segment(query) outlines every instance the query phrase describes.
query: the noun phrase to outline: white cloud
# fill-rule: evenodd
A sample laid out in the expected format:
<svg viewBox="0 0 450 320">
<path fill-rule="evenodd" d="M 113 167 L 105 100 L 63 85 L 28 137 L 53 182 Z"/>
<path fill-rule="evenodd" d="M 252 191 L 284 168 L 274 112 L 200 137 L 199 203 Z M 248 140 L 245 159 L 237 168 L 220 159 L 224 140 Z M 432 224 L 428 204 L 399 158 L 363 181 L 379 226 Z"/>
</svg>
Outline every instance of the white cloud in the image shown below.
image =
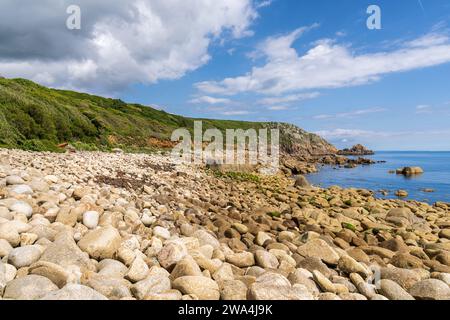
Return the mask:
<svg viewBox="0 0 450 320">
<path fill-rule="evenodd" d="M 256 8 L 261 8 L 269 6 L 272 4 L 273 0 L 262 0 L 262 1 L 256 4 Z"/>
<path fill-rule="evenodd" d="M 203 92 L 228 95 L 232 95 L 244 92 L 253 92 L 273 95 L 277 95 L 307 90 L 325 88 L 336 88 L 367 84 L 379 80 L 383 75 L 434 66 L 450 62 L 450 40 L 446 35 L 433 33 L 409 42 L 404 42 L 402 46 L 396 50 L 362 54 L 356 54 L 349 46 L 337 43 L 328 39 L 317 41 L 310 50 L 301 56 L 293 47 L 293 43 L 311 27 L 298 29 L 287 35 L 269 38 L 258 47 L 257 53 L 267 61 L 263 66 L 253 67 L 251 71 L 246 74 L 237 77 L 224 79 L 220 81 L 208 81 L 197 83 L 196 87 Z M 256 53 L 252 57 L 257 57 Z"/>
<path fill-rule="evenodd" d="M 370 108 L 368 109 L 362 109 L 349 112 L 333 114 L 324 114 L 313 116 L 313 119 L 322 120 L 322 119 L 343 118 L 353 118 L 364 115 L 369 114 L 378 113 L 387 111 L 387 109 L 383 108 Z"/>
<path fill-rule="evenodd" d="M 302 101 L 315 98 L 321 95 L 320 94 L 319 92 L 311 92 L 309 93 L 303 93 L 290 95 L 274 97 L 270 97 L 262 99 L 258 101 L 259 104 L 268 105 L 284 103 L 290 103 L 295 102 Z"/>
<path fill-rule="evenodd" d="M 207 96 L 203 96 L 192 99 L 188 102 L 196 104 L 201 104 L 203 103 L 215 105 L 216 104 L 228 104 L 232 102 L 230 99 L 224 98 L 218 98 Z"/>
<path fill-rule="evenodd" d="M 281 111 L 290 109 L 286 106 L 278 105 L 274 105 L 276 106 L 270 106 L 266 109 L 274 111 Z"/>
<path fill-rule="evenodd" d="M 2 8 L 0 12 L 0 73 L 8 77 L 25 77 L 53 87 L 75 88 L 99 93 L 118 91 L 133 83 L 144 83 L 149 84 L 165 79 L 177 79 L 207 63 L 210 59 L 208 49 L 213 42 L 231 38 L 241 38 L 251 34 L 250 25 L 257 16 L 255 5 L 252 0 L 170 0 L 132 0 L 128 1 L 110 0 L 78 0 L 77 3 L 81 8 L 82 19 L 81 30 L 72 31 L 65 28 L 66 8 L 74 2 L 68 0 L 50 1 L 21 0 L 22 11 L 17 9 L 17 0 L 2 0 Z"/>
<path fill-rule="evenodd" d="M 422 136 L 426 135 L 433 136 L 437 136 L 450 135 L 450 130 L 440 130 L 418 131 L 375 131 L 359 129 L 344 129 L 340 128 L 338 129 L 328 130 L 324 130 L 316 131 L 315 133 L 320 136 L 328 140 L 332 141 L 345 139 L 349 140 L 358 139 L 368 138 L 372 139 L 377 138 L 384 138 L 418 136 Z"/>
<path fill-rule="evenodd" d="M 245 115 L 250 114 L 250 112 L 245 110 L 228 110 L 230 111 L 226 111 L 220 112 L 220 114 L 228 116 Z"/>
<path fill-rule="evenodd" d="M 419 105 L 417 106 L 416 107 L 416 114 L 425 114 L 432 113 L 432 107 L 429 105 Z"/>
</svg>

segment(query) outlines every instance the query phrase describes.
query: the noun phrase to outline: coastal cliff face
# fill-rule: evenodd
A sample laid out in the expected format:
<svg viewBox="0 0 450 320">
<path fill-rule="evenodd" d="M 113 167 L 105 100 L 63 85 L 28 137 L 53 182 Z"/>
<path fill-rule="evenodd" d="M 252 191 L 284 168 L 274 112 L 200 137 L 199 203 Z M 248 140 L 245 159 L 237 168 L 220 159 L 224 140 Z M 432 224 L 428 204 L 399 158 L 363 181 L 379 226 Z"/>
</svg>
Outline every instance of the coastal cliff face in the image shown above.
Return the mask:
<svg viewBox="0 0 450 320">
<path fill-rule="evenodd" d="M 280 129 L 280 140 L 282 152 L 292 156 L 311 158 L 329 155 L 335 155 L 338 151 L 335 146 L 334 146 L 316 134 L 310 133 L 294 125 L 283 123 L 273 123 L 272 126 Z"/>
<path fill-rule="evenodd" d="M 322 155 L 336 154 L 337 149 L 319 136 L 307 132 L 293 125 L 280 123 L 233 121 L 188 118 L 172 114 L 146 106 L 135 104 L 128 104 L 120 100 L 105 98 L 77 92 L 50 89 L 24 79 L 0 79 L 0 147 L 15 148 L 37 151 L 58 151 L 57 146 L 63 143 L 69 143 L 79 150 L 96 151 L 94 150 L 107 151 L 118 147 L 130 151 L 144 152 L 171 148 L 173 144 L 170 140 L 172 131 L 183 127 L 193 130 L 195 120 L 203 120 L 203 129 L 216 128 L 222 131 L 226 129 L 243 129 L 280 128 L 281 153 L 297 158 L 309 158 Z"/>
</svg>

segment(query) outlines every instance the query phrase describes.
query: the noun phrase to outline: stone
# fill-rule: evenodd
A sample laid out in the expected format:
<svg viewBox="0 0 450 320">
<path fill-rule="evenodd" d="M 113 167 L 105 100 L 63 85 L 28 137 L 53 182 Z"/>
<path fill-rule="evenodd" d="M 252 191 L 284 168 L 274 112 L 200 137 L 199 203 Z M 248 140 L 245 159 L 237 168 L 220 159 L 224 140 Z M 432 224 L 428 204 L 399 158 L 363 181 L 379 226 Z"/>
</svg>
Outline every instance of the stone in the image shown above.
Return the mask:
<svg viewBox="0 0 450 320">
<path fill-rule="evenodd" d="M 220 295 L 219 288 L 216 282 L 209 278 L 201 276 L 183 276 L 185 277 L 180 277 L 174 280 L 172 284 L 173 288 L 178 290 L 184 294 L 193 294 L 197 296 L 201 300 L 220 300 Z"/>
<path fill-rule="evenodd" d="M 25 184 L 25 181 L 19 176 L 16 175 L 6 176 L 6 185 L 18 185 Z"/>
<path fill-rule="evenodd" d="M 257 278 L 255 282 L 250 286 L 248 296 L 249 300 L 312 300 L 312 296 L 304 286 L 297 284 L 293 287 L 288 279 L 279 274 L 271 272 L 266 272 Z"/>
<path fill-rule="evenodd" d="M 23 201 L 16 201 L 18 202 L 14 202 L 9 208 L 9 210 L 17 213 L 25 215 L 29 219 L 32 215 L 33 210 L 31 206 L 27 203 Z"/>
<path fill-rule="evenodd" d="M 151 294 L 161 293 L 171 289 L 171 284 L 170 280 L 167 275 L 159 274 L 151 274 L 151 271 L 150 274 L 147 278 L 136 283 L 131 287 L 131 292 L 137 299 L 142 300 L 148 295 Z"/>
<path fill-rule="evenodd" d="M 83 285 L 77 284 L 69 284 L 61 289 L 46 294 L 39 300 L 109 300 L 105 296 L 98 292 L 93 289 Z"/>
<path fill-rule="evenodd" d="M 0 239 L 0 259 L 8 255 L 13 249 L 13 248 L 10 243 L 6 240 L 4 239 Z"/>
<path fill-rule="evenodd" d="M 88 278 L 83 284 L 93 289 L 106 297 L 111 300 L 128 299 L 133 298 L 130 289 L 131 283 L 125 279 L 117 278 L 110 278 L 99 274 L 91 273 Z"/>
<path fill-rule="evenodd" d="M 20 247 L 13 249 L 10 253 L 8 257 L 8 262 L 13 265 L 17 268 L 20 268 L 29 266 L 35 262 L 38 261 L 42 253 L 40 248 L 36 246 L 23 246 L 25 247 Z"/>
<path fill-rule="evenodd" d="M 450 300 L 450 287 L 444 282 L 440 280 L 436 279 L 427 279 L 416 283 L 410 288 L 409 292 L 412 296 L 418 300 Z"/>
<path fill-rule="evenodd" d="M 56 264 L 49 262 L 42 261 L 38 261 L 30 266 L 29 271 L 28 269 L 29 274 L 37 275 L 42 276 L 49 279 L 56 285 L 60 288 L 64 287 L 68 282 L 70 278 L 70 274 L 66 270 L 66 269 Z"/>
<path fill-rule="evenodd" d="M 26 275 L 26 276 L 10 281 L 7 285 L 4 292 L 3 298 L 19 300 L 35 300 L 39 299 L 49 293 L 53 291 L 58 290 L 58 288 L 53 282 L 46 278 L 38 275 Z"/>
<path fill-rule="evenodd" d="M 88 253 L 91 257 L 98 260 L 112 258 L 118 249 L 120 245 L 122 240 L 118 230 L 111 226 L 107 226 L 91 231 L 84 236 L 78 243 L 78 245 L 83 251 Z"/>
<path fill-rule="evenodd" d="M 19 245 L 20 241 L 20 236 L 17 230 L 11 227 L 12 226 L 8 223 L 1 223 L 0 221 L 0 239 L 6 240 L 12 247 L 15 247 Z"/>
<path fill-rule="evenodd" d="M 162 227 L 158 226 L 156 226 L 153 230 L 153 235 L 159 238 L 164 239 L 166 240 L 170 238 L 170 231 Z"/>
<path fill-rule="evenodd" d="M 90 260 L 88 254 L 84 252 L 79 248 L 70 235 L 65 232 L 61 232 L 57 234 L 54 242 L 48 245 L 46 249 L 41 256 L 40 261 L 49 262 L 62 266 L 64 268 L 75 265 L 79 267 L 82 271 L 85 270 L 95 270 L 95 267 Z"/>
<path fill-rule="evenodd" d="M 216 237 L 215 237 L 206 231 L 204 230 L 198 230 L 192 234 L 192 237 L 194 237 L 198 239 L 200 243 L 201 246 L 206 245 L 210 245 L 215 249 L 220 247 L 220 244 Z"/>
<path fill-rule="evenodd" d="M 337 265 L 339 260 L 339 256 L 324 240 L 320 239 L 314 239 L 309 241 L 305 244 L 297 248 L 297 253 L 304 257 L 313 257 L 318 258 L 327 264 L 333 265 Z"/>
<path fill-rule="evenodd" d="M 259 245 L 260 246 L 264 246 L 264 243 L 267 241 L 272 239 L 267 233 L 263 232 L 258 232 L 256 236 L 255 243 Z"/>
<path fill-rule="evenodd" d="M 423 264 L 421 260 L 418 258 L 407 253 L 400 252 L 402 253 L 397 253 L 390 261 L 391 264 L 399 268 L 408 269 L 410 269 L 423 268 Z"/>
<path fill-rule="evenodd" d="M 279 264 L 279 262 L 277 258 L 272 254 L 271 253 L 264 250 L 258 250 L 255 252 L 256 264 L 263 268 L 274 269 L 278 268 Z"/>
<path fill-rule="evenodd" d="M 295 177 L 295 181 L 294 186 L 297 187 L 304 188 L 308 188 L 310 187 L 310 183 L 307 180 L 303 175 L 299 175 Z"/>
<path fill-rule="evenodd" d="M 172 280 L 185 276 L 202 276 L 202 273 L 200 268 L 195 260 L 190 256 L 186 256 L 186 257 L 179 261 L 174 268 L 172 272 L 170 277 Z"/>
<path fill-rule="evenodd" d="M 158 255 L 158 260 L 161 266 L 166 269 L 170 269 L 174 267 L 176 263 L 177 263 L 182 259 L 188 254 L 186 246 L 184 244 L 180 243 L 173 242 L 166 245 L 162 248 Z"/>
<path fill-rule="evenodd" d="M 172 300 L 181 300 L 182 298 L 182 294 L 177 290 L 168 290 L 168 291 L 160 293 L 151 293 L 144 297 L 144 300 L 151 300 L 155 301 L 156 300 L 167 300 L 165 301 Z"/>
<path fill-rule="evenodd" d="M 312 273 L 314 278 L 314 280 L 323 291 L 326 292 L 336 293 L 337 291 L 334 284 L 320 272 L 316 270 L 315 269 Z"/>
<path fill-rule="evenodd" d="M 450 229 L 444 229 L 439 232 L 439 237 L 442 238 L 446 239 L 450 239 Z"/>
<path fill-rule="evenodd" d="M 308 290 L 310 292 L 315 295 L 319 294 L 319 289 L 316 284 L 312 279 L 312 273 L 310 278 L 305 274 L 304 269 L 296 269 L 295 271 L 289 274 L 288 279 L 291 283 L 292 285 L 299 284 L 305 286 Z"/>
<path fill-rule="evenodd" d="M 382 279 L 377 283 L 378 289 L 379 292 L 390 300 L 415 300 L 413 296 L 412 296 L 397 283 L 391 280 L 387 279 Z"/>
<path fill-rule="evenodd" d="M 14 185 L 11 189 L 12 192 L 18 194 L 30 195 L 33 194 L 33 191 L 31 187 L 27 185 L 23 184 L 19 184 L 21 185 Z"/>
<path fill-rule="evenodd" d="M 407 290 L 413 286 L 417 282 L 421 280 L 420 274 L 419 276 L 417 272 L 411 270 L 393 267 L 387 268 L 381 268 L 380 273 L 381 279 L 387 279 L 392 280 L 396 282 L 405 289 Z"/>
<path fill-rule="evenodd" d="M 246 251 L 243 252 L 230 254 L 226 255 L 226 261 L 233 265 L 238 266 L 236 267 L 243 268 L 253 266 L 255 263 L 255 259 L 253 253 Z"/>
<path fill-rule="evenodd" d="M 142 280 L 146 278 L 149 272 L 149 268 L 147 264 L 142 258 L 140 255 L 137 255 L 125 276 L 125 278 L 129 280 L 134 283 Z"/>
<path fill-rule="evenodd" d="M 344 255 L 339 259 L 338 264 L 338 269 L 345 273 L 349 274 L 353 273 L 357 273 L 365 277 L 369 276 L 369 270 L 368 270 L 361 264 L 351 257 L 346 255 Z"/>
<path fill-rule="evenodd" d="M 112 259 L 105 259 L 101 261 L 100 261 L 98 265 L 97 266 L 98 274 L 102 275 L 109 278 L 123 278 L 128 271 L 128 269 L 122 262 Z"/>
<path fill-rule="evenodd" d="M 220 288 L 220 290 L 221 300 L 231 301 L 232 300 L 246 300 L 247 298 L 247 293 L 248 289 L 246 285 L 241 281 L 237 280 L 225 280 L 221 283 Z"/>
<path fill-rule="evenodd" d="M 90 229 L 94 229 L 98 226 L 99 220 L 99 213 L 95 211 L 88 211 L 83 214 L 83 223 L 86 227 Z"/>
<path fill-rule="evenodd" d="M 311 272 L 315 270 L 317 270 L 321 272 L 324 276 L 329 277 L 332 275 L 332 271 L 318 258 L 312 257 L 306 257 L 304 260 L 300 261 L 297 265 L 297 267 L 306 269 L 307 270 Z"/>
</svg>

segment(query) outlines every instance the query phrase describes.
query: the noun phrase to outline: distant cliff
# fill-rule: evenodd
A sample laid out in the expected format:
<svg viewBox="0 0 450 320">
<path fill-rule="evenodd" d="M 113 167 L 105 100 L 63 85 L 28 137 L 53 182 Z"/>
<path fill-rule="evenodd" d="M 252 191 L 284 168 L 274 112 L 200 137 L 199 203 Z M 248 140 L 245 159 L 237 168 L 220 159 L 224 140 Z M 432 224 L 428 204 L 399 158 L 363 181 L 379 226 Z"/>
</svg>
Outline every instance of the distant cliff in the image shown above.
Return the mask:
<svg viewBox="0 0 450 320">
<path fill-rule="evenodd" d="M 169 148 L 173 145 L 170 140 L 173 130 L 183 127 L 193 130 L 195 119 L 175 115 L 146 106 L 135 104 L 128 104 L 120 100 L 101 97 L 77 92 L 51 89 L 23 79 L 8 79 L 0 78 L 0 147 L 13 148 L 41 151 L 58 151 L 58 144 L 69 143 L 78 149 L 91 150 L 111 150 L 117 147 L 132 151 L 147 151 Z M 281 123 L 232 121 L 203 119 L 203 129 L 216 128 L 223 131 L 227 129 L 241 129 L 280 128 L 281 151 L 289 155 L 306 157 L 337 153 L 336 148 L 317 135 L 309 133 L 293 125 Z"/>
</svg>

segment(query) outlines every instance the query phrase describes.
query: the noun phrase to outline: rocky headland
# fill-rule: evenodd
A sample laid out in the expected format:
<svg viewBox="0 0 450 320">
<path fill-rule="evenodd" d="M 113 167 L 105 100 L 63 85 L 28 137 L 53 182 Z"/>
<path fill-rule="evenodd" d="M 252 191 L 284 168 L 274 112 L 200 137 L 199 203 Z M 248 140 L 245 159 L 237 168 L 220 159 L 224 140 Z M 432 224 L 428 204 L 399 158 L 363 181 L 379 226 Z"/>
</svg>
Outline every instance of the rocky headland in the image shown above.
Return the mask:
<svg viewBox="0 0 450 320">
<path fill-rule="evenodd" d="M 373 151 L 368 149 L 362 145 L 360 144 L 358 144 L 352 147 L 353 148 L 340 150 L 338 152 L 339 155 L 352 156 L 358 156 L 373 155 L 376 153 Z"/>
<path fill-rule="evenodd" d="M 225 300 L 279 300 L 429 300 L 450 299 L 450 203 L 439 202 L 432 205 L 414 201 L 376 199 L 369 190 L 313 187 L 301 175 L 293 179 L 285 175 L 263 176 L 255 173 L 225 172 L 178 163 L 163 155 L 90 152 L 63 153 L 33 152 L 0 149 L 0 299 L 53 299 L 192 300 L 200 299 Z"/>
</svg>

